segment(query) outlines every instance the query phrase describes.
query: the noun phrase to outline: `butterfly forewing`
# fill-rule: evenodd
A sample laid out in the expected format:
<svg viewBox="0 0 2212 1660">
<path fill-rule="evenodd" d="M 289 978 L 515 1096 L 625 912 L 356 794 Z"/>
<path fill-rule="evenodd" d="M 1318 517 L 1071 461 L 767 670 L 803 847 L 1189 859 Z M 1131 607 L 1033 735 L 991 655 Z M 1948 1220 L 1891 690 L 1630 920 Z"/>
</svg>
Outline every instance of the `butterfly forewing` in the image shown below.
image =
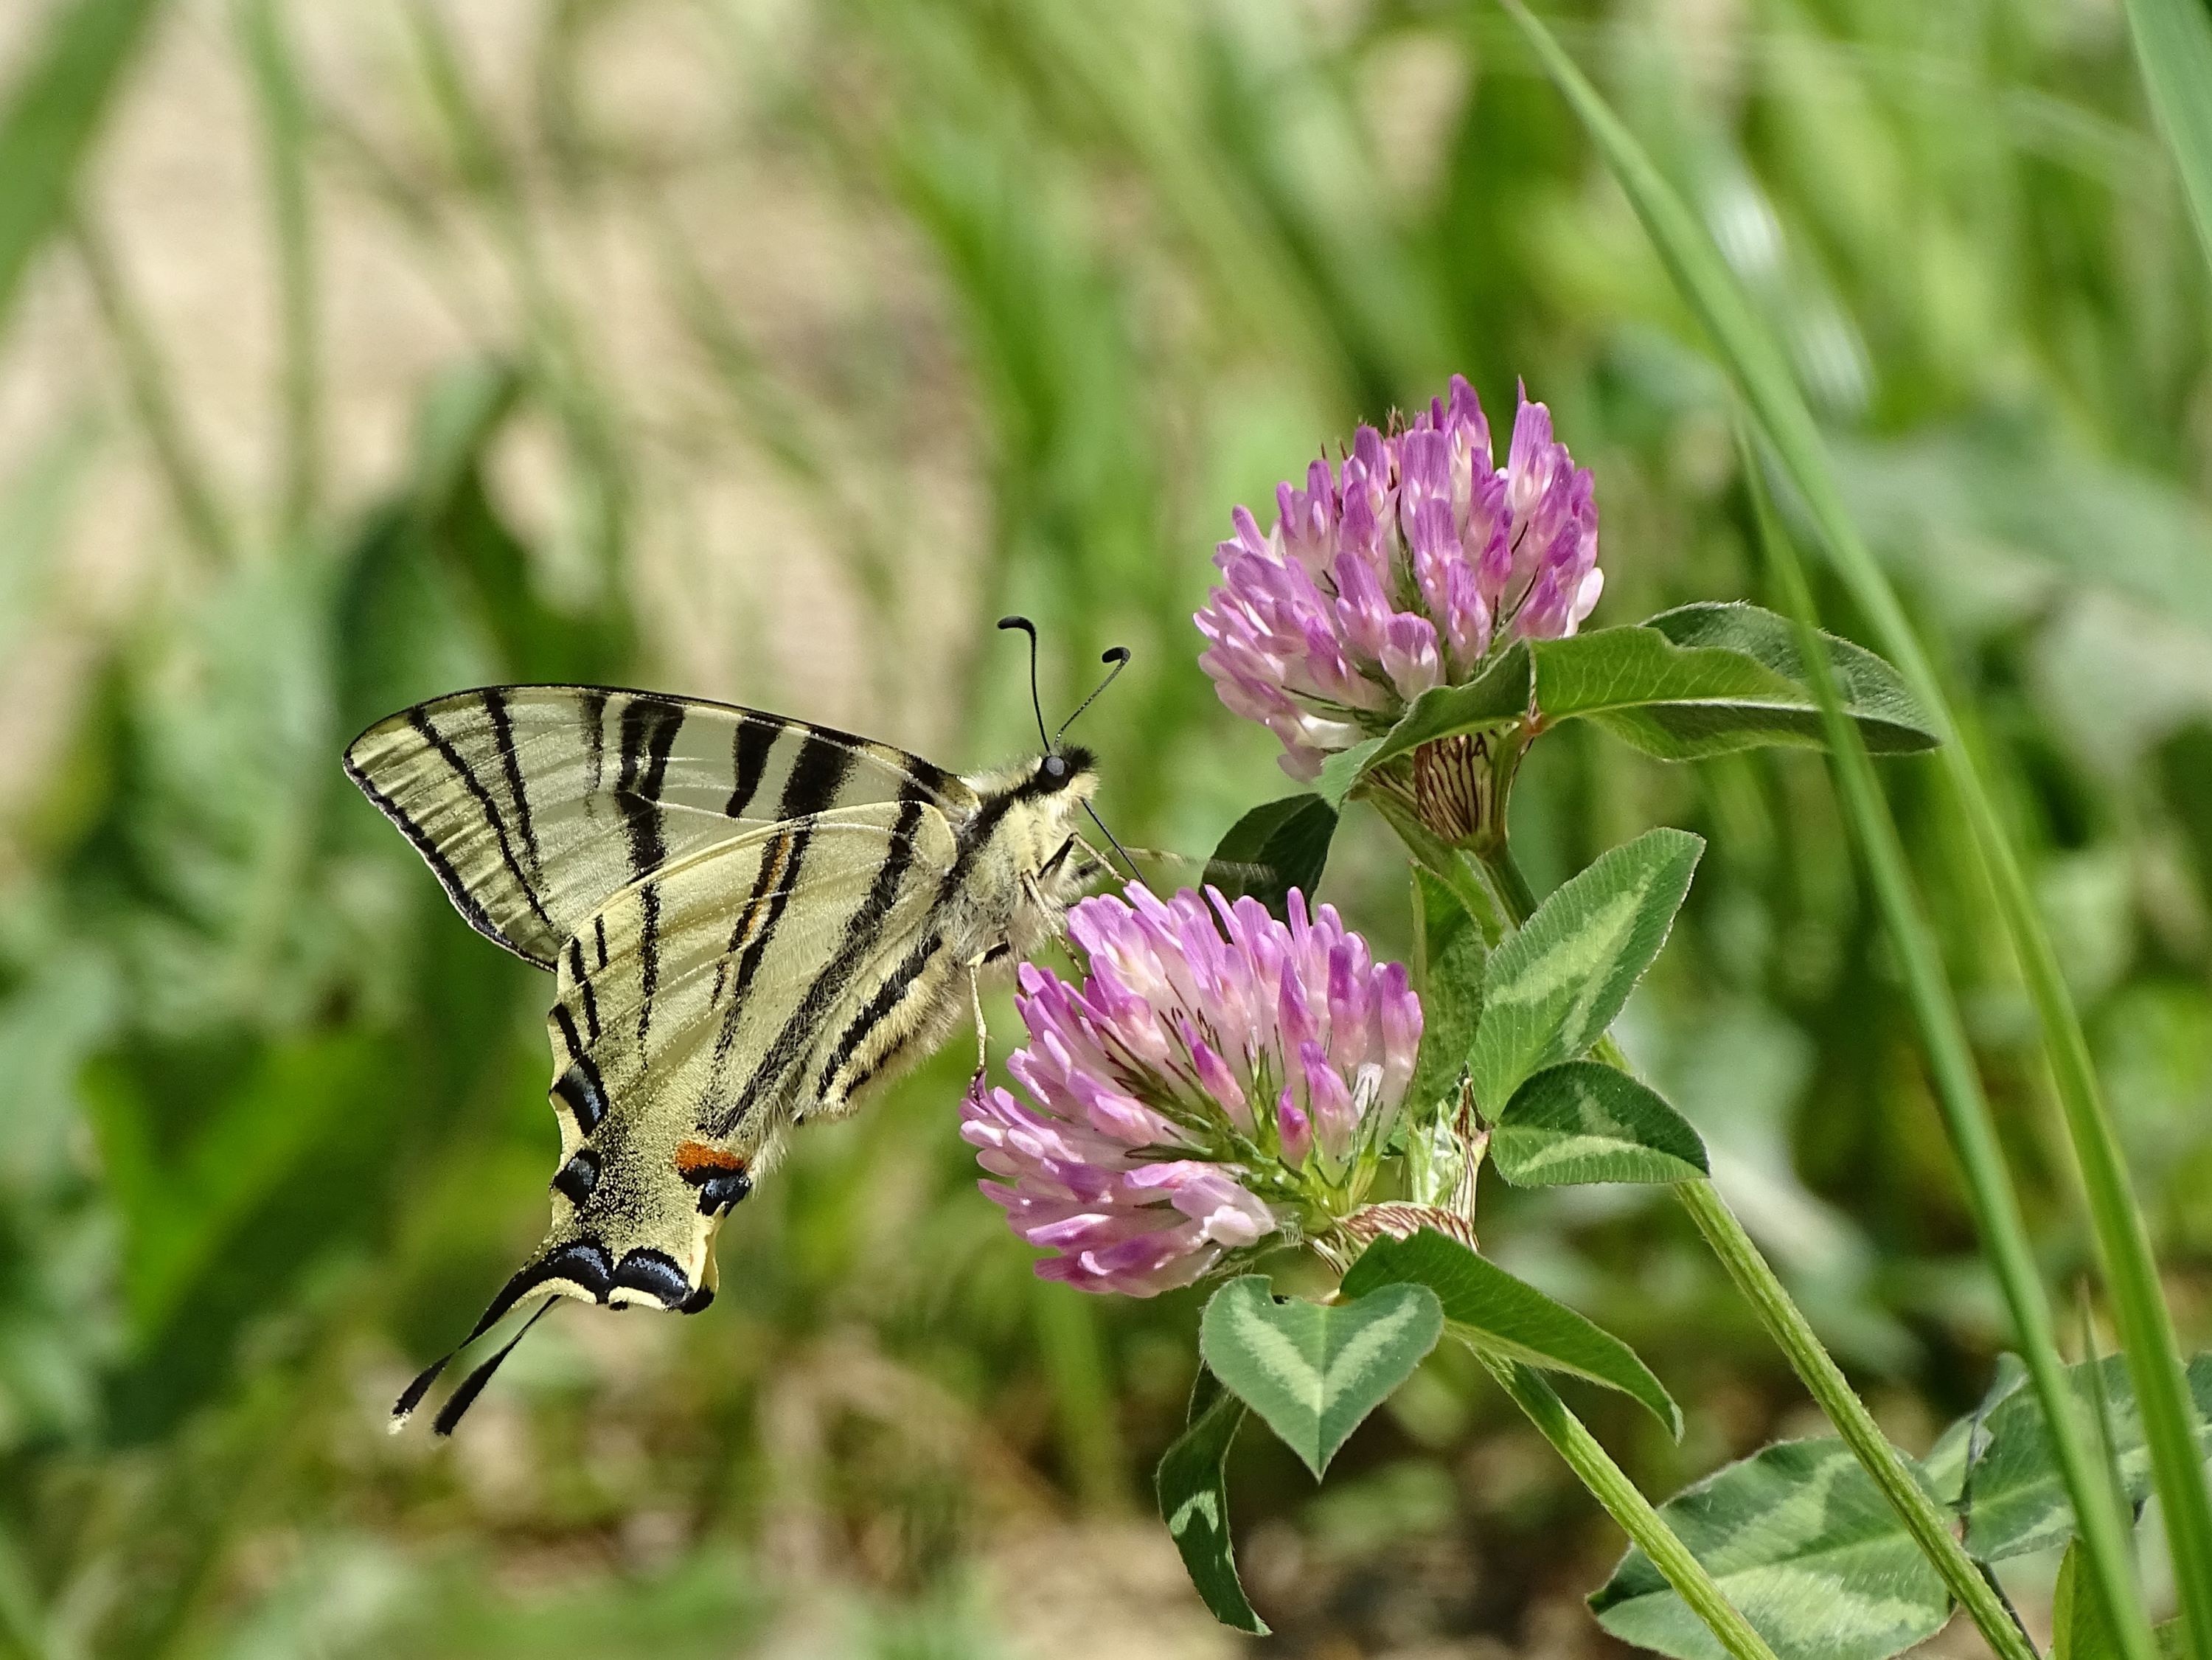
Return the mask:
<svg viewBox="0 0 2212 1660">
<path fill-rule="evenodd" d="M 767 824 L 914 794 L 957 818 L 973 808 L 974 795 L 957 776 L 890 745 L 757 711 L 653 693 L 574 686 L 488 688 L 443 696 L 376 723 L 348 749 L 347 771 L 422 853 L 462 914 L 480 933 L 541 967 L 552 967 L 562 946 L 615 891 L 673 860 L 735 833 L 737 824 Z"/>
</svg>

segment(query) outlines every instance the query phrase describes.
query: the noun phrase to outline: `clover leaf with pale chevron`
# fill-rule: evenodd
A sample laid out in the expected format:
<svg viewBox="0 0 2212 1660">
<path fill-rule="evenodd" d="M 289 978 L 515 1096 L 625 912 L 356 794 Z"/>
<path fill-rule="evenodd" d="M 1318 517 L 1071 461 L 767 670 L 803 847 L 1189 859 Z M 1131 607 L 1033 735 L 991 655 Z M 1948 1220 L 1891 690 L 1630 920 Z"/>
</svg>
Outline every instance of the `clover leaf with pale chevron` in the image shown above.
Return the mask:
<svg viewBox="0 0 2212 1660">
<path fill-rule="evenodd" d="M 1608 852 L 1551 895 L 1522 927 L 1489 956 L 1485 978 L 1481 1014 L 1468 1061 L 1480 1105 L 1491 1115 L 1501 1113 L 1522 1083 L 1537 1071 L 1582 1055 L 1607 1030 L 1665 942 L 1705 845 L 1701 837 L 1679 830 L 1661 827 Z"/>
<path fill-rule="evenodd" d="M 1523 1083 L 1492 1128 L 1489 1152 L 1501 1176 L 1518 1187 L 1600 1183 L 1668 1183 L 1698 1178 L 1709 1173 L 1706 1151 L 1695 1129 L 1657 1092 L 1615 1067 L 1590 1061 L 1574 1061 L 1540 1071 Z"/>
<path fill-rule="evenodd" d="M 1952 1603 L 1943 1584 L 1872 1480 L 1840 1439 L 1826 1438 L 1774 1444 L 1679 1493 L 1659 1509 L 1662 1516 L 1782 1660 L 1885 1660 L 1936 1633 L 1949 1619 Z M 1602 1626 L 1624 1640 L 1679 1660 L 1725 1660 L 1717 1639 L 1640 1551 L 1632 1551 L 1589 1603 Z"/>
<path fill-rule="evenodd" d="M 1201 1319 L 1200 1347 L 1206 1364 L 1227 1388 L 1252 1408 L 1301 1458 L 1317 1479 L 1354 1428 L 1413 1372 L 1437 1341 L 1443 1328 L 1443 1313 L 1436 1294 L 1423 1285 L 1390 1285 L 1363 1297 L 1326 1305 L 1294 1299 L 1276 1300 L 1266 1276 L 1249 1275 L 1226 1283 L 1208 1303 Z"/>
<path fill-rule="evenodd" d="M 1248 1601 L 1237 1572 L 1229 1523 L 1224 1465 L 1228 1451 L 1249 1410 L 1243 1400 L 1224 1389 L 1203 1365 L 1194 1383 L 1187 1427 L 1164 1455 L 1156 1472 L 1155 1487 L 1159 1513 L 1203 1602 L 1222 1624 L 1256 1635 L 1267 1635 L 1270 1629 Z"/>
</svg>

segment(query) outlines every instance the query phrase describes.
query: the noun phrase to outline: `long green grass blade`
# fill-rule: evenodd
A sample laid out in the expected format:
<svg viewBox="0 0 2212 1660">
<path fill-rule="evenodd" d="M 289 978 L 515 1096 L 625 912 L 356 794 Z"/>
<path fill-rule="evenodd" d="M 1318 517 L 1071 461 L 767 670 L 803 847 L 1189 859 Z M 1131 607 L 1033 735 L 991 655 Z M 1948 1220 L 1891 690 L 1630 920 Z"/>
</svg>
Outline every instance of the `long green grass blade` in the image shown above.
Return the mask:
<svg viewBox="0 0 2212 1660">
<path fill-rule="evenodd" d="M 613 580 L 625 555 L 634 483 L 621 404 L 612 379 L 602 368 L 545 249 L 522 178 L 476 85 L 454 33 L 441 10 L 417 0 L 404 11 L 425 86 L 462 181 L 481 206 L 520 297 L 531 347 L 530 364 L 560 423 L 576 465 L 569 479 L 571 533 L 605 581 Z"/>
<path fill-rule="evenodd" d="M 1956 740 L 1956 725 L 1936 677 L 1894 591 L 1848 514 L 1818 428 L 1783 356 L 1706 234 L 1633 137 L 1547 31 L 1517 0 L 1502 0 L 1583 124 L 1633 205 L 1679 289 L 1713 337 L 1772 449 L 1820 528 L 1836 570 L 1875 628 L 1879 642 L 1948 738 L 1942 763 L 1978 843 L 2035 1007 L 2081 1179 L 2114 1316 L 2144 1416 L 2183 1603 L 2198 1660 L 2212 1660 L 2212 1499 L 2198 1456 L 2181 1363 L 2144 1225 L 2057 956 L 1997 812 L 1968 749 Z M 2057 1374 L 2046 1305 L 2040 1346 L 2029 1350 L 2039 1391 Z M 2114 1588 L 2115 1607 L 2125 1606 L 2117 1588 L 2124 1570 L 2108 1539 L 2093 1543 L 2100 1583 Z M 2149 1641 L 2138 1620 L 2121 1620 L 2131 1656 Z"/>
<path fill-rule="evenodd" d="M 81 213 L 73 219 L 72 240 L 100 318 L 115 350 L 131 406 L 189 540 L 213 563 L 227 562 L 234 550 L 233 536 L 206 463 L 192 437 L 176 396 L 167 357 L 100 227 Z"/>
<path fill-rule="evenodd" d="M 0 112 L 0 322 L 4 322 L 27 265 L 38 250 L 65 222 L 79 165 L 160 0 L 77 0 L 56 9 Z"/>
<path fill-rule="evenodd" d="M 2209 259 L 2212 259 L 2212 9 L 2202 0 L 2127 0 L 2126 7 L 2139 66 L 2179 173 L 2193 220 Z"/>
<path fill-rule="evenodd" d="M 239 0 L 238 25 L 257 102 L 278 275 L 282 343 L 276 386 L 277 441 L 282 455 L 278 530 L 288 542 L 303 533 L 316 510 L 321 468 L 322 405 L 319 356 L 319 290 L 307 167 L 311 141 L 310 113 L 283 15 L 283 0 Z"/>
<path fill-rule="evenodd" d="M 2046 1292 L 2040 1280 L 1957 1003 L 1944 974 L 1940 946 L 1914 890 L 1904 847 L 1867 751 L 1844 712 L 1826 660 L 1812 664 L 1814 689 L 1822 702 L 1840 798 L 1856 837 L 1926 1044 L 1936 1098 L 1961 1167 L 1986 1252 L 1998 1277 L 2061 1463 L 2085 1544 L 2130 1660 L 2151 1660 L 2153 1639 L 2133 1573 L 2124 1523 L 2068 1383 Z M 1809 642 L 1816 624 L 1812 595 L 1791 542 L 1773 517 L 1747 438 L 1744 468 L 1768 562 L 1783 600 Z"/>
</svg>

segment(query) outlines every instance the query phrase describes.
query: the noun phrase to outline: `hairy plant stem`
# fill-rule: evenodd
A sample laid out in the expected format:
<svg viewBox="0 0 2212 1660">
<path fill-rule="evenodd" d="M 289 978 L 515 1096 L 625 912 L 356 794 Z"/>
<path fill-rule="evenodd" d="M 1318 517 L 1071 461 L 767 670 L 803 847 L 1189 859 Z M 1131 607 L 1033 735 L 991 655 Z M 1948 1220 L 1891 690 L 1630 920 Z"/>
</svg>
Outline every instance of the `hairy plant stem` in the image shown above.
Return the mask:
<svg viewBox="0 0 2212 1660">
<path fill-rule="evenodd" d="M 1477 1350 L 1480 1359 L 1571 1469 L 1729 1652 L 1739 1660 L 1775 1660 L 1772 1649 L 1726 1597 L 1696 1558 L 1540 1373 L 1520 1363 Z"/>
<path fill-rule="evenodd" d="M 1882 1432 L 1735 1213 L 1709 1179 L 1678 1183 L 1675 1191 L 1704 1237 L 1822 1410 L 1905 1524 L 1920 1549 L 2002 1660 L 2037 1660 L 2037 1651 L 2003 1602 L 1952 1532 L 1952 1520 Z M 1503 841 L 1478 854 L 1492 891 L 1502 900 L 1516 927 L 1534 912 L 1534 897 Z M 1633 1068 L 1609 1035 L 1593 1046 L 1593 1057 L 1632 1074 Z"/>
</svg>

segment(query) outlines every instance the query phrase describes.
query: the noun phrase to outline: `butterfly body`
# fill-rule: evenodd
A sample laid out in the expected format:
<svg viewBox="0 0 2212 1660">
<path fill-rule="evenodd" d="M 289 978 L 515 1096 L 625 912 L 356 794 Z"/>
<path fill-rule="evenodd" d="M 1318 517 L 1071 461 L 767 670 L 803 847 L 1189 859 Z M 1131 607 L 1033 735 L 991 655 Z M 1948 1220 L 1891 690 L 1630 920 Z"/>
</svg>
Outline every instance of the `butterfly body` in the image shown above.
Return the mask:
<svg viewBox="0 0 2212 1660">
<path fill-rule="evenodd" d="M 347 750 L 347 773 L 414 843 L 471 927 L 556 976 L 549 1025 L 562 1147 L 545 1242 L 488 1307 L 474 1336 L 526 1297 L 547 1295 L 696 1311 L 713 1298 L 714 1234 L 805 1120 L 842 1116 L 944 1040 L 985 973 L 1003 971 L 1052 935 L 1088 861 L 1073 828 L 1097 781 L 1089 754 L 1073 748 L 965 779 L 886 745 L 749 709 L 611 688 L 496 687 L 447 696 L 376 723 Z"/>
</svg>

